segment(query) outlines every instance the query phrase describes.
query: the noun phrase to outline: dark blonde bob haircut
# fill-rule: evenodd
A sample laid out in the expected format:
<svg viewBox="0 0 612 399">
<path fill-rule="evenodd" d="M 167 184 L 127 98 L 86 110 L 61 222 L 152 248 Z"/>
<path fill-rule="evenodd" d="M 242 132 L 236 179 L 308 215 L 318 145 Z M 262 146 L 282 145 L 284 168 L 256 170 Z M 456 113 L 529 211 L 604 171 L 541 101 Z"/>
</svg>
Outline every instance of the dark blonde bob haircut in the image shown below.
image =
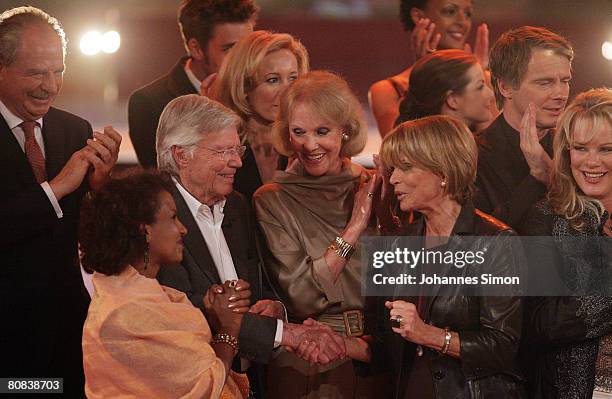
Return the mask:
<svg viewBox="0 0 612 399">
<path fill-rule="evenodd" d="M 473 196 L 477 167 L 477 148 L 473 135 L 465 123 L 455 117 L 440 115 L 436 115 L 402 123 L 384 138 L 380 151 L 380 159 L 386 167 L 400 168 L 407 163 L 414 165 L 438 175 L 446 180 L 446 190 L 451 199 L 463 204 Z"/>
</svg>

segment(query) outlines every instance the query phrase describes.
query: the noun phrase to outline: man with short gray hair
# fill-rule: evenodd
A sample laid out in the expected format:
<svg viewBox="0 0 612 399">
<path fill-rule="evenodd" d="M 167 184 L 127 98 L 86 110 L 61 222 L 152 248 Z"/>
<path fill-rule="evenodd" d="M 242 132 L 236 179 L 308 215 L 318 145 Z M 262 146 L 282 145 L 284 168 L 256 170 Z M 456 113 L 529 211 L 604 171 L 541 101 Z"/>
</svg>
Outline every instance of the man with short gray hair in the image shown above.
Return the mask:
<svg viewBox="0 0 612 399">
<path fill-rule="evenodd" d="M 240 120 L 234 112 L 214 100 L 193 94 L 178 97 L 170 102 L 162 112 L 157 132 L 157 158 L 160 170 L 170 173 L 176 188 L 172 193 L 177 207 L 177 215 L 188 231 L 183 240 L 185 246 L 182 264 L 171 267 L 162 267 L 158 275 L 160 283 L 185 292 L 193 304 L 208 314 L 202 299 L 212 286 L 240 278 L 250 283 L 253 303 L 249 312 L 243 316 L 239 337 L 240 356 L 254 362 L 267 363 L 274 348 L 283 345 L 295 349 L 306 338 L 319 344 L 319 349 L 326 361 L 331 361 L 344 354 L 344 343 L 326 326 L 311 327 L 283 322 L 286 317 L 282 302 L 265 298 L 276 297 L 271 293 L 264 293 L 264 280 L 257 249 L 257 239 L 249 204 L 242 195 L 233 190 L 234 174 L 242 165 L 241 158 L 245 150 L 236 131 Z M 213 320 L 209 320 L 213 334 L 217 333 Z M 257 377 L 250 374 L 251 380 L 258 377 L 261 388 L 261 373 Z"/>
<path fill-rule="evenodd" d="M 19 7 L 0 13 L 0 180 L 3 186 L 0 201 L 0 219 L 3 223 L 0 240 L 0 278 L 2 334 L 0 341 L 0 376 L 45 379 L 53 377 L 63 378 L 63 392 L 69 397 L 84 397 L 84 381 L 81 345 L 82 328 L 87 312 L 88 300 L 79 270 L 77 248 L 77 226 L 81 199 L 88 189 L 99 189 L 109 178 L 109 174 L 117 159 L 121 136 L 110 127 L 94 134 L 88 121 L 51 106 L 63 84 L 64 60 L 66 44 L 65 35 L 59 22 L 40 9 L 32 7 Z"/>
</svg>

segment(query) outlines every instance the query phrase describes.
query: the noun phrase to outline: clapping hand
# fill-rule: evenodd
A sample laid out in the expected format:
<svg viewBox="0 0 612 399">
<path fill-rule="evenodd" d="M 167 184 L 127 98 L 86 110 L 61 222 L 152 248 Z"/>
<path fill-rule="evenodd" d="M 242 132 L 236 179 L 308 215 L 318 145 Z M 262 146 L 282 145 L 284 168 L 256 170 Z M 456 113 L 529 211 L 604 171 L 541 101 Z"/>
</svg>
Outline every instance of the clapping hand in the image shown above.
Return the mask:
<svg viewBox="0 0 612 399">
<path fill-rule="evenodd" d="M 489 32 L 487 24 L 481 24 L 477 29 L 475 42 L 473 54 L 478 60 L 481 65 L 484 69 L 487 69 L 489 65 Z M 464 47 L 464 51 L 472 53 L 472 49 L 469 43 L 465 43 Z"/>
<path fill-rule="evenodd" d="M 93 150 L 96 156 L 91 158 L 91 164 L 93 167 L 88 174 L 88 181 L 91 189 L 95 191 L 101 188 L 110 178 L 110 173 L 118 158 L 119 149 L 122 139 L 121 135 L 111 126 L 106 126 L 103 133 L 96 131 L 93 134 L 93 139 L 87 139 L 87 147 Z"/>
<path fill-rule="evenodd" d="M 429 18 L 421 18 L 416 24 L 411 33 L 410 38 L 410 42 L 413 53 L 417 59 L 435 51 L 437 48 L 441 39 L 441 33 L 435 33 L 435 23 L 431 22 Z"/>
<path fill-rule="evenodd" d="M 552 167 L 552 161 L 550 157 L 539 142 L 540 138 L 538 134 L 536 123 L 536 109 L 534 104 L 530 103 L 522 118 L 520 133 L 520 148 L 530 169 L 530 174 L 538 180 L 547 185 L 550 180 L 550 174 Z"/>
</svg>

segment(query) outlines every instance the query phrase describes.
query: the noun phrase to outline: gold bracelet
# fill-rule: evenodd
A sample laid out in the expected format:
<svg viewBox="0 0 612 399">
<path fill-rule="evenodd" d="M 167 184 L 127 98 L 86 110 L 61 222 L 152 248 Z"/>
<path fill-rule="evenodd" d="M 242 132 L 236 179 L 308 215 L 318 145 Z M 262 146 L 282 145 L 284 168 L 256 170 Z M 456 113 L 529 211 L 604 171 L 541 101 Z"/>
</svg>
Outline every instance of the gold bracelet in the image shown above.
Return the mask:
<svg viewBox="0 0 612 399">
<path fill-rule="evenodd" d="M 447 353 L 451 343 L 452 335 L 450 331 L 449 327 L 445 327 L 444 330 L 445 334 L 444 339 L 444 345 L 440 351 L 440 354 L 444 355 Z"/>
<path fill-rule="evenodd" d="M 217 333 L 212 339 L 211 344 L 223 343 L 228 345 L 231 346 L 237 353 L 239 350 L 239 343 L 238 339 L 234 336 L 226 333 Z"/>
<path fill-rule="evenodd" d="M 355 250 L 354 246 L 345 241 L 342 237 L 336 236 L 334 241 L 329 245 L 328 249 L 333 251 L 340 257 L 347 259 L 349 259 Z"/>
</svg>

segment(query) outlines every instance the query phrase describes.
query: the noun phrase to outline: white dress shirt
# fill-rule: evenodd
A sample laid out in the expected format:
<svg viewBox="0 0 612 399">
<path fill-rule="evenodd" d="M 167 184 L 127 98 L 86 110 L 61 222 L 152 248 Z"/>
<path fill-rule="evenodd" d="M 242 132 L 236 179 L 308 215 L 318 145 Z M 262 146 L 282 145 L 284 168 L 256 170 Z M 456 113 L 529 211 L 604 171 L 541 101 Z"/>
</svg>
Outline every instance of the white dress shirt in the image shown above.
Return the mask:
<svg viewBox="0 0 612 399">
<path fill-rule="evenodd" d="M 191 63 L 191 59 L 188 59 L 184 66 L 184 70 L 189 80 L 194 87 L 197 93 L 201 95 L 201 83 L 202 83 L 196 76 L 193 72 L 190 67 Z"/>
<path fill-rule="evenodd" d="M 225 200 L 215 203 L 212 208 L 202 203 L 198 200 L 190 193 L 173 177 L 172 179 L 180 194 L 185 201 L 190 212 L 194 218 L 199 229 L 205 241 L 219 275 L 221 281 L 232 280 L 238 280 L 237 273 L 221 227 L 224 215 Z M 282 341 L 283 321 L 278 318 L 274 344 L 275 348 L 279 346 Z"/>
<path fill-rule="evenodd" d="M 9 110 L 1 100 L 0 103 L 0 113 L 12 132 L 19 144 L 22 150 L 25 154 L 25 134 L 20 125 L 24 121 Z M 40 184 L 52 205 L 58 218 L 63 218 L 63 212 L 55 195 L 48 182 L 46 181 Z M 39 118 L 36 122 L 35 131 L 35 138 L 41 150 L 43 156 L 46 160 L 46 155 L 44 142 L 42 134 L 43 119 Z"/>
</svg>

